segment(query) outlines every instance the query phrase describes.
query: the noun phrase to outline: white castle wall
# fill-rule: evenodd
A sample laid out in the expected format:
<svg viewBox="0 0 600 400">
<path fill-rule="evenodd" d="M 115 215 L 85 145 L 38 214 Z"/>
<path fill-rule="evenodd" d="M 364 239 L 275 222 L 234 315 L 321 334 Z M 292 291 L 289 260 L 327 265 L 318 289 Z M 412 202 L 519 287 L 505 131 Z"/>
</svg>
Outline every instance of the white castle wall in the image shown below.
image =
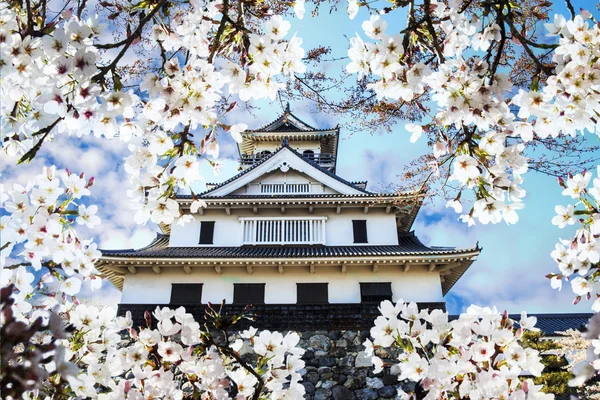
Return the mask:
<svg viewBox="0 0 600 400">
<path fill-rule="evenodd" d="M 329 303 L 360 303 L 360 282 L 392 282 L 393 300 L 397 301 L 401 298 L 406 301 L 427 302 L 443 301 L 439 274 L 435 272 L 429 273 L 425 267 L 413 267 L 406 273 L 396 266 L 383 266 L 375 273 L 367 266 L 356 266 L 348 265 L 346 274 L 342 274 L 339 267 L 316 267 L 315 273 L 311 274 L 306 266 L 289 266 L 284 268 L 284 273 L 280 274 L 275 267 L 255 267 L 252 274 L 248 274 L 245 268 L 231 267 L 223 267 L 219 276 L 212 267 L 194 267 L 191 274 L 186 274 L 181 267 L 173 268 L 163 267 L 160 274 L 154 273 L 151 269 L 139 268 L 136 274 L 129 274 L 125 280 L 121 301 L 124 304 L 167 304 L 170 300 L 172 283 L 203 283 L 202 296 L 202 303 L 210 302 L 219 303 L 223 298 L 230 304 L 233 299 L 233 283 L 265 283 L 265 304 L 296 304 L 296 283 L 328 283 Z"/>
<path fill-rule="evenodd" d="M 242 224 L 239 220 L 240 217 L 277 217 L 310 216 L 305 209 L 296 210 L 288 208 L 284 215 L 278 210 L 260 209 L 259 214 L 255 215 L 252 211 L 231 210 L 231 215 L 227 215 L 224 210 L 207 210 L 204 215 L 195 215 L 195 220 L 183 226 L 174 224 L 171 229 L 170 242 L 169 247 L 232 246 L 240 246 L 242 242 Z M 350 246 L 354 245 L 352 220 L 367 220 L 368 245 L 398 245 L 395 217 L 393 214 L 385 214 L 383 209 L 373 209 L 366 215 L 363 209 L 357 209 L 342 208 L 339 215 L 331 208 L 315 208 L 311 216 L 327 216 L 326 227 L 326 246 L 333 246 L 339 245 Z M 213 245 L 199 245 L 200 225 L 202 220 L 215 222 Z"/>
</svg>

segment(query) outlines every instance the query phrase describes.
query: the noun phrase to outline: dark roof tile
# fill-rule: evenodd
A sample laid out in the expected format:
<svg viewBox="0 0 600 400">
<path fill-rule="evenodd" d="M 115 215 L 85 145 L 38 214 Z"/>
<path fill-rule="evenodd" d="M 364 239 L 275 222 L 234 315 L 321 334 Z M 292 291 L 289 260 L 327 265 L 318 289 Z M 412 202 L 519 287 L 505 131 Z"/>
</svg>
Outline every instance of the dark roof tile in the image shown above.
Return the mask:
<svg viewBox="0 0 600 400">
<path fill-rule="evenodd" d="M 253 246 L 233 247 L 168 247 L 169 235 L 159 235 L 149 246 L 136 250 L 102 250 L 103 256 L 110 257 L 125 257 L 160 258 L 164 257 L 183 258 L 264 258 L 294 257 L 309 258 L 315 257 L 366 256 L 389 256 L 457 254 L 467 251 L 449 247 L 431 248 L 422 244 L 414 234 L 410 233 L 399 237 L 399 245 L 353 246 Z"/>
<path fill-rule="evenodd" d="M 569 329 L 578 330 L 586 325 L 593 314 L 591 313 L 552 313 L 550 314 L 528 314 L 528 316 L 533 316 L 537 317 L 537 322 L 536 327 L 538 328 L 547 335 L 556 335 L 557 332 L 563 332 Z M 514 320 L 518 323 L 521 317 L 519 314 L 511 314 L 510 318 Z"/>
</svg>

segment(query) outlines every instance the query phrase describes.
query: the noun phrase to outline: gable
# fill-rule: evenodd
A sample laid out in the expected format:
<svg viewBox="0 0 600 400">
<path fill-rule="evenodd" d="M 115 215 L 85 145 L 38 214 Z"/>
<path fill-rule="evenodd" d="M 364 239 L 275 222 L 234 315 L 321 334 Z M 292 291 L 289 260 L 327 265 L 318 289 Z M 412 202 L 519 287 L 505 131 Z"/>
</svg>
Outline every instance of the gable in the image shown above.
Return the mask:
<svg viewBox="0 0 600 400">
<path fill-rule="evenodd" d="M 336 193 L 344 195 L 362 195 L 369 192 L 358 188 L 341 178 L 333 174 L 313 163 L 309 162 L 288 146 L 284 146 L 263 161 L 251 167 L 217 187 L 204 193 L 203 196 L 212 196 L 219 197 L 232 194 L 242 188 L 251 183 L 266 179 L 278 173 L 284 174 L 293 171 L 311 182 L 316 182 L 324 187 L 329 188 L 330 193 Z"/>
<path fill-rule="evenodd" d="M 268 195 L 275 194 L 282 195 L 305 194 L 340 194 L 340 192 L 316 180 L 305 173 L 290 169 L 284 172 L 278 168 L 261 176 L 238 189 L 233 191 L 231 194 L 236 195 Z"/>
</svg>

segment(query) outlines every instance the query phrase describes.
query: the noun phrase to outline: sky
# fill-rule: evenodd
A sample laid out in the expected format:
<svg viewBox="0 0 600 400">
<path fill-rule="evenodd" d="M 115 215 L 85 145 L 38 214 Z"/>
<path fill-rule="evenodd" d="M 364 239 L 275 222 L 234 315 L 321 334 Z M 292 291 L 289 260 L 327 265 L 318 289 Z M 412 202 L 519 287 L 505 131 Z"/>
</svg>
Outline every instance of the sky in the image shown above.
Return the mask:
<svg viewBox="0 0 600 400">
<path fill-rule="evenodd" d="M 570 198 L 563 197 L 555 178 L 529 172 L 525 177 L 524 187 L 527 191 L 526 208 L 520 214 L 520 221 L 512 227 L 504 224 L 468 226 L 457 220 L 458 215 L 444 206 L 445 202 L 437 199 L 422 208 L 413 226 L 415 233 L 426 245 L 472 247 L 477 241 L 483 248 L 482 253 L 445 298 L 450 314 L 462 313 L 469 304 L 492 306 L 514 313 L 526 310 L 530 313 L 590 312 L 590 303 L 583 301 L 577 306 L 572 305 L 573 294 L 567 285 L 560 291 L 552 290 L 545 275 L 559 270 L 550 255 L 558 238 L 571 238 L 574 229 L 559 229 L 551 224 L 555 204 L 569 204 Z M 0 155 L 0 182 L 26 184 L 28 178 L 40 173 L 43 165 L 54 165 L 97 178 L 90 202 L 99 205 L 102 224 L 91 231 L 81 230 L 81 236 L 95 238 L 101 249 L 138 248 L 148 244 L 156 235 L 158 228 L 151 224 L 140 226 L 134 223 L 125 192 L 128 185 L 122 159 L 128 155 L 127 145 L 120 141 L 86 137 L 78 138 L 59 135 L 56 141 L 47 145 L 29 165 L 14 167 L 16 160 Z M 291 103 L 292 112 L 309 124 L 322 128 L 341 125 L 341 140 L 339 145 L 337 171 L 340 176 L 351 181 L 368 180 L 370 190 L 379 190 L 397 182 L 404 166 L 413 159 L 428 151 L 424 139 L 412 145 L 402 123 L 398 124 L 391 133 L 362 132 L 349 135 L 344 125 L 350 123 L 343 115 L 322 115 L 315 113 L 309 101 Z M 317 18 L 312 18 L 309 4 L 304 21 L 291 17 L 292 31 L 304 40 L 304 49 L 320 46 L 331 46 L 334 59 L 347 55 L 348 38 L 362 32 L 360 25 L 369 15 L 362 9 L 353 21 L 348 20 L 343 8 L 330 14 L 324 7 Z M 222 182 L 237 172 L 237 148 L 229 135 L 220 135 L 222 171 L 216 177 L 207 162 L 201 168 L 207 182 Z M 265 125 L 283 112 L 279 103 L 260 102 L 253 116 L 238 108 L 229 114 L 228 123 L 244 122 L 252 129 Z M 91 300 L 108 304 L 118 304 L 120 293 L 107 282 L 99 292 L 83 291 Z M 335 74 L 348 62 L 344 60 L 328 66 L 327 73 Z M 586 1 L 572 1 L 576 9 L 591 4 Z M 557 12 L 567 15 L 561 1 Z M 389 31 L 403 22 L 390 22 Z M 589 134 L 589 140 L 594 143 L 599 139 Z"/>
</svg>

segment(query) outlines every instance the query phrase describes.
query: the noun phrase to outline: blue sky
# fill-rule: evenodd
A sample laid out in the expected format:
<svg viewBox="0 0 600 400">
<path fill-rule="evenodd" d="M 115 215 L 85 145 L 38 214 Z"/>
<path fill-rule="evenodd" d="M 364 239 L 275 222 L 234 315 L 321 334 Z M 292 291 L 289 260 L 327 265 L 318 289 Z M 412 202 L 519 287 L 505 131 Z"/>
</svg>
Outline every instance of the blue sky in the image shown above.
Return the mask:
<svg viewBox="0 0 600 400">
<path fill-rule="evenodd" d="M 572 305 L 573 294 L 568 286 L 560 292 L 551 289 L 544 275 L 557 270 L 555 262 L 549 255 L 559 237 L 571 237 L 573 230 L 561 230 L 551 224 L 555 204 L 569 204 L 553 178 L 531 172 L 526 175 L 524 186 L 527 191 L 526 206 L 517 225 L 479 225 L 470 228 L 457 220 L 457 215 L 450 209 L 444 207 L 444 201 L 438 200 L 422 208 L 413 228 L 422 241 L 430 245 L 469 247 L 478 241 L 483 248 L 481 256 L 461 279 L 446 298 L 450 313 L 458 313 L 470 304 L 493 305 L 511 312 L 588 312 L 591 304 L 584 302 L 577 306 Z M 56 142 L 48 144 L 29 166 L 14 167 L 14 161 L 3 155 L 0 159 L 0 179 L 5 183 L 25 183 L 27 179 L 41 171 L 41 166 L 51 164 L 96 177 L 96 184 L 92 191 L 93 198 L 91 202 L 99 205 L 103 224 L 92 232 L 82 234 L 94 235 L 102 248 L 135 248 L 144 246 L 154 238 L 158 228 L 152 225 L 138 226 L 133 222 L 125 194 L 127 184 L 122 159 L 128 152 L 125 143 L 90 137 L 78 138 L 60 136 Z M 342 128 L 339 149 L 338 174 L 349 180 L 369 180 L 369 189 L 374 190 L 399 182 L 398 176 L 408 162 L 427 151 L 425 140 L 412 145 L 402 123 L 395 127 L 392 133 L 362 132 L 351 135 L 342 127 L 349 122 L 342 116 L 314 114 L 309 101 L 292 103 L 292 111 L 305 121 L 322 128 L 340 124 Z M 304 40 L 304 48 L 309 49 L 318 45 L 332 46 L 332 58 L 346 56 L 348 44 L 347 38 L 362 32 L 360 25 L 369 15 L 363 9 L 353 21 L 348 20 L 342 7 L 331 15 L 324 6 L 319 17 L 312 19 L 309 6 L 304 20 L 292 19 L 292 31 Z M 221 135 L 221 161 L 224 166 L 219 176 L 215 176 L 206 162 L 202 169 L 207 182 L 221 182 L 237 171 L 237 152 L 235 144 L 228 135 Z M 282 111 L 279 103 L 260 102 L 261 108 L 252 116 L 241 110 L 234 110 L 229 117 L 229 123 L 244 122 L 254 129 L 274 119 Z M 98 301 L 109 303 L 118 303 L 119 292 L 107 282 L 103 290 L 89 295 Z M 327 73 L 336 74 L 348 62 L 344 60 L 327 66 Z M 388 18 L 390 32 L 399 31 L 393 22 L 403 20 L 397 15 Z M 585 5 L 587 1 L 573 1 L 576 9 Z M 559 2 L 558 12 L 566 14 L 563 4 Z M 597 138 L 589 134 L 589 140 L 595 142 Z"/>
</svg>

